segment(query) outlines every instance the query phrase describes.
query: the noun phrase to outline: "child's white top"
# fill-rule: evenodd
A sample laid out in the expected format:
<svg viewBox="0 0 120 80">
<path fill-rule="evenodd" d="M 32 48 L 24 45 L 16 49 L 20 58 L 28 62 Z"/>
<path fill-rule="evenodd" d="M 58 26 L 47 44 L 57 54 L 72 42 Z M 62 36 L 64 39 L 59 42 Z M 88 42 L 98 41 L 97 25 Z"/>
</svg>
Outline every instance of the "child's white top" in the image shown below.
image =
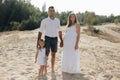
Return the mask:
<svg viewBox="0 0 120 80">
<path fill-rule="evenodd" d="M 40 48 L 37 59 L 37 64 L 40 65 L 45 65 L 46 63 L 46 56 L 45 52 L 46 52 L 45 48 L 42 48 L 41 50 Z"/>
</svg>

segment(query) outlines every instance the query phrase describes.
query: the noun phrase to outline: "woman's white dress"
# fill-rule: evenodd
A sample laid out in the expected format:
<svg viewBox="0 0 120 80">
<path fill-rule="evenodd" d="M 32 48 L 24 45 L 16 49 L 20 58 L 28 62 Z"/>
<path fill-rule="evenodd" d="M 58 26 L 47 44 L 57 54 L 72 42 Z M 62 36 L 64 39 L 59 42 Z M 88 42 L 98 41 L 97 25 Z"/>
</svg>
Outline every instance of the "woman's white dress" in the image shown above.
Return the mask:
<svg viewBox="0 0 120 80">
<path fill-rule="evenodd" d="M 39 53 L 37 59 L 37 63 L 40 67 L 40 65 L 45 65 L 46 56 L 45 53 L 45 48 L 43 48 L 39 50 Z"/>
<path fill-rule="evenodd" d="M 62 61 L 62 70 L 63 72 L 74 73 L 80 73 L 80 55 L 79 50 L 75 50 L 76 37 L 77 37 L 76 29 L 76 25 L 74 25 L 70 26 L 68 29 L 67 27 L 67 31 L 64 37 L 64 44 L 63 48 Z"/>
</svg>

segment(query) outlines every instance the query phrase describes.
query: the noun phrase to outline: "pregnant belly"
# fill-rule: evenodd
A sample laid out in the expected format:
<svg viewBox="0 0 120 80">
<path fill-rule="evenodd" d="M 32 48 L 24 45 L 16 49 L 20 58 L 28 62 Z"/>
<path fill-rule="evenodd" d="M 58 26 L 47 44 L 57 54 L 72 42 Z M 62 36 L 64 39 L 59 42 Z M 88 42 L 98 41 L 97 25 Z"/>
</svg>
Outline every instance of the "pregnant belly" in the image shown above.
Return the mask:
<svg viewBox="0 0 120 80">
<path fill-rule="evenodd" d="M 64 38 L 64 47 L 74 48 L 76 41 L 76 35 L 70 34 L 66 34 Z"/>
</svg>

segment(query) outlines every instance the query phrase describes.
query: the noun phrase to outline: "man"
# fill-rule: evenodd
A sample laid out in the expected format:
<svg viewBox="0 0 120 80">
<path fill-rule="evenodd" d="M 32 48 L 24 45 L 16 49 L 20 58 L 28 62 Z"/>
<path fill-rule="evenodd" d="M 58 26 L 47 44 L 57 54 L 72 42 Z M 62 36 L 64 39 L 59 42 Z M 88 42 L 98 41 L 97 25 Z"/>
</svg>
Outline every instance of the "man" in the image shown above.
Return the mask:
<svg viewBox="0 0 120 80">
<path fill-rule="evenodd" d="M 58 35 L 59 33 L 60 43 L 60 47 L 64 46 L 63 45 L 62 32 L 60 29 L 60 23 L 59 19 L 55 18 L 55 10 L 53 6 L 50 6 L 48 9 L 48 17 L 42 20 L 41 22 L 40 29 L 38 35 L 37 46 L 38 48 L 38 43 L 39 39 L 41 39 L 42 34 L 45 30 L 45 41 L 46 47 L 45 45 L 46 49 L 46 56 L 48 57 L 51 50 L 51 62 L 52 72 L 54 72 L 55 58 L 55 57 L 57 50 L 58 39 Z"/>
</svg>

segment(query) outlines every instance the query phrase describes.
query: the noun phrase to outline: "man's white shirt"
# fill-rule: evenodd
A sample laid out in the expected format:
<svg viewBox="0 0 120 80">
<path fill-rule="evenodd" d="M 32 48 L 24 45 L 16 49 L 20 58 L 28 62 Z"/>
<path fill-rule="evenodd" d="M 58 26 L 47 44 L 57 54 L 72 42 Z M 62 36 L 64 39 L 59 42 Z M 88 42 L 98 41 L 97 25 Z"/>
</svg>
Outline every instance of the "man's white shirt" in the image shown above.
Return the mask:
<svg viewBox="0 0 120 80">
<path fill-rule="evenodd" d="M 45 36 L 52 37 L 57 37 L 58 36 L 58 32 L 61 31 L 60 28 L 60 22 L 58 18 L 50 19 L 50 17 L 46 18 L 41 21 L 40 29 L 39 32 L 44 33 L 45 31 Z"/>
</svg>

